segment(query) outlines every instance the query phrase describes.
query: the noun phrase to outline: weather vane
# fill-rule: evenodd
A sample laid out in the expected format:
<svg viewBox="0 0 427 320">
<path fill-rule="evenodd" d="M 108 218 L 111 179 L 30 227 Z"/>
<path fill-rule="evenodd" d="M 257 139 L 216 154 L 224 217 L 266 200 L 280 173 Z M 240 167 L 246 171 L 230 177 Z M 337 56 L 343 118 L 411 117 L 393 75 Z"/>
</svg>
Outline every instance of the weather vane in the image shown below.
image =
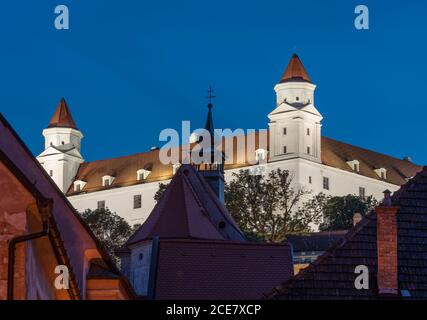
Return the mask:
<svg viewBox="0 0 427 320">
<path fill-rule="evenodd" d="M 216 97 L 213 94 L 214 90 L 213 90 L 211 85 L 210 85 L 208 90 L 208 94 L 207 98 L 209 102 L 209 104 L 212 104 L 212 99 Z"/>
</svg>

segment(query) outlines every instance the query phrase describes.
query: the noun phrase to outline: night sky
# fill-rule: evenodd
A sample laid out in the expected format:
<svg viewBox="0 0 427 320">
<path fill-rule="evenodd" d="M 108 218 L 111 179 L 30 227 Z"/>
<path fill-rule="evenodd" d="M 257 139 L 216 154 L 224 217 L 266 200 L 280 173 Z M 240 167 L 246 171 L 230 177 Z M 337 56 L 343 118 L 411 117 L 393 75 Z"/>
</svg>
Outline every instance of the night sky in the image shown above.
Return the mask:
<svg viewBox="0 0 427 320">
<path fill-rule="evenodd" d="M 86 161 L 120 156 L 144 151 L 159 143 L 159 132 L 165 128 L 180 128 L 181 120 L 190 120 L 195 128 L 204 125 L 207 110 L 206 91 L 211 84 L 215 91 L 214 121 L 217 128 L 267 128 L 267 114 L 274 109 L 275 99 L 273 88 L 280 78 L 292 54 L 297 51 L 313 82 L 318 85 L 315 98 L 316 108 L 324 115 L 322 135 L 401 158 L 409 154 L 417 164 L 427 164 L 427 101 L 427 63 L 427 3 L 423 1 L 363 1 L 370 8 L 370 30 L 357 31 L 354 26 L 354 8 L 360 1 L 251 1 L 223 0 L 142 1 L 48 0 L 40 1 L 2 1 L 0 12 L 0 110 L 36 155 L 43 150 L 42 129 L 46 127 L 61 97 L 65 97 L 77 124 L 85 136 L 82 146 L 82 153 Z M 55 30 L 54 25 L 54 7 L 60 4 L 66 4 L 70 11 L 70 30 Z"/>
</svg>

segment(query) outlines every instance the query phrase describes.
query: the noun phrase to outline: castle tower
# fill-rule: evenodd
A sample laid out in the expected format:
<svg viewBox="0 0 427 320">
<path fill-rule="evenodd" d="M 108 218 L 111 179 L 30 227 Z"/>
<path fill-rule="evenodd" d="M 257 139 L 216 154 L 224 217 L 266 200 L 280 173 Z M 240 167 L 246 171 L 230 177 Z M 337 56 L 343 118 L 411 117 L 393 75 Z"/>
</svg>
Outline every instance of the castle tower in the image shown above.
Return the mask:
<svg viewBox="0 0 427 320">
<path fill-rule="evenodd" d="M 47 128 L 42 131 L 45 138 L 45 149 L 37 158 L 47 172 L 52 178 L 64 194 L 68 190 L 75 176 L 80 165 L 84 160 L 80 154 L 81 146 L 81 140 L 84 136 L 78 129 L 73 119 L 67 104 L 63 97 L 58 105 L 52 118 Z"/>
<path fill-rule="evenodd" d="M 322 116 L 314 105 L 314 93 L 316 86 L 312 82 L 301 61 L 295 53 L 291 59 L 280 81 L 274 88 L 276 95 L 276 107 L 268 116 L 270 121 L 269 125 L 270 161 L 273 161 L 298 157 L 321 163 L 321 124 Z"/>
</svg>

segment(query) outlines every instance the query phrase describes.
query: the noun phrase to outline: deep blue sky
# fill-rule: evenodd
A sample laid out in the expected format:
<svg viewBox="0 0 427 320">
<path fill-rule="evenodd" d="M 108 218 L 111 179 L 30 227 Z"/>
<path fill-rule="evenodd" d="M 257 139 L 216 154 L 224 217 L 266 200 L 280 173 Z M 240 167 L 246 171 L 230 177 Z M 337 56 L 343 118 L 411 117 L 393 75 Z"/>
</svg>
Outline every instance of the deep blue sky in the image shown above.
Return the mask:
<svg viewBox="0 0 427 320">
<path fill-rule="evenodd" d="M 158 134 L 165 127 L 179 128 L 182 120 L 191 120 L 194 125 L 204 125 L 206 113 L 206 88 L 212 83 L 216 92 L 214 115 L 215 125 L 220 128 L 267 128 L 267 115 L 274 107 L 274 85 L 279 79 L 293 51 L 298 53 L 312 79 L 318 86 L 316 93 L 316 106 L 323 115 L 323 135 L 399 157 L 410 155 L 416 163 L 427 164 L 426 131 L 427 55 L 427 6 L 424 1 L 271 1 L 202 1 L 198 0 L 164 1 L 123 0 L 119 1 L 65 0 L 47 1 L 20 0 L 1 3 L 0 12 L 0 109 L 36 155 L 43 149 L 42 129 L 46 127 L 60 98 L 65 95 L 77 124 L 84 134 L 82 152 L 87 161 L 136 153 L 158 144 Z M 357 31 L 354 27 L 354 7 L 362 2 L 370 8 L 370 31 Z M 59 31 L 54 28 L 54 7 L 59 4 L 67 4 L 70 10 L 70 31 Z"/>
</svg>

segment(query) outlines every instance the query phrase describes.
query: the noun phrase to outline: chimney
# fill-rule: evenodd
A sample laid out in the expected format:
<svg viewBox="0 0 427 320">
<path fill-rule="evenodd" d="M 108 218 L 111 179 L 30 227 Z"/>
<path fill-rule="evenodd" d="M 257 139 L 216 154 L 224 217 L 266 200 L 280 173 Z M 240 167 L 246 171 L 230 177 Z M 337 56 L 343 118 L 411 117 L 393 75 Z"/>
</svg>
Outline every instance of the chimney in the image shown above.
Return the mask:
<svg viewBox="0 0 427 320">
<path fill-rule="evenodd" d="M 361 214 L 359 213 L 354 213 L 353 218 L 353 226 L 357 225 L 362 219 L 363 218 Z"/>
<path fill-rule="evenodd" d="M 400 207 L 391 206 L 391 192 L 387 190 L 383 192 L 385 196 L 382 204 L 375 208 L 377 219 L 377 277 L 379 293 L 381 295 L 398 295 L 398 276 L 397 235 L 397 213 Z"/>
</svg>

